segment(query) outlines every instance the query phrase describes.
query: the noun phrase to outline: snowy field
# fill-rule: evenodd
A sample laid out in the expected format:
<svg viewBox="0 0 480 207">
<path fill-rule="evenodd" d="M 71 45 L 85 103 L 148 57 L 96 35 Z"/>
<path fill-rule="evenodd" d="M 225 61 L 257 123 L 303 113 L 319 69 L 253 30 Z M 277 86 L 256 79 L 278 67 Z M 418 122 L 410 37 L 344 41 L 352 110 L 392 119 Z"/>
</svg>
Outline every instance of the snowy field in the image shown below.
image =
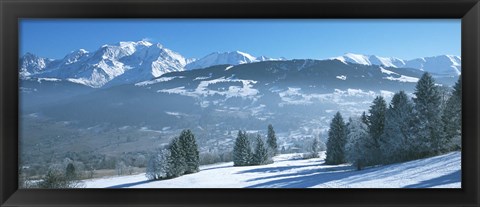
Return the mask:
<svg viewBox="0 0 480 207">
<path fill-rule="evenodd" d="M 348 165 L 324 165 L 324 153 L 321 158 L 302 160 L 300 154 L 290 154 L 280 155 L 274 158 L 275 163 L 269 165 L 240 167 L 233 167 L 231 162 L 204 166 L 200 166 L 201 172 L 191 174 L 168 180 L 156 181 L 148 181 L 144 173 L 136 175 L 85 180 L 85 187 L 90 188 L 461 188 L 461 152 L 452 152 L 447 154 L 429 158 L 397 164 L 369 168 L 359 171 Z"/>
</svg>

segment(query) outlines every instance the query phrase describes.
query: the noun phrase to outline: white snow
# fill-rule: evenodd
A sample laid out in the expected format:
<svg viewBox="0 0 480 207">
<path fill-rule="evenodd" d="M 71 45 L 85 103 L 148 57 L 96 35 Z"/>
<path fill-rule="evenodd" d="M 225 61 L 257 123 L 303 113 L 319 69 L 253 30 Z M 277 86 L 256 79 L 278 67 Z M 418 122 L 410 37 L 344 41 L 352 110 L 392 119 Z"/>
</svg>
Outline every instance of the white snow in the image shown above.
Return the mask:
<svg viewBox="0 0 480 207">
<path fill-rule="evenodd" d="M 347 76 L 343 75 L 339 75 L 341 76 L 336 76 L 336 78 L 342 80 L 346 80 L 347 78 Z"/>
<path fill-rule="evenodd" d="M 54 78 L 38 78 L 37 81 L 39 83 L 43 82 L 42 81 L 57 82 L 62 81 L 60 79 Z"/>
<path fill-rule="evenodd" d="M 247 80 L 221 77 L 216 79 L 210 80 L 201 81 L 195 90 L 188 90 L 184 87 L 180 87 L 169 89 L 161 89 L 156 92 L 171 93 L 194 97 L 206 97 L 218 94 L 226 97 L 227 99 L 233 97 L 240 97 L 245 98 L 256 99 L 256 95 L 260 93 L 258 90 L 253 88 L 253 85 L 257 83 L 257 81 L 251 80 Z M 239 82 L 243 86 L 230 86 L 224 90 L 216 90 L 210 89 L 207 87 L 211 84 L 220 83 L 222 82 Z"/>
<path fill-rule="evenodd" d="M 329 103 L 335 103 L 339 105 L 343 105 L 354 104 L 345 100 L 348 98 L 354 97 L 361 98 L 367 97 L 372 98 L 382 94 L 378 94 L 373 91 L 364 91 L 360 89 L 355 89 L 349 88 L 346 90 L 334 89 L 334 93 L 322 93 L 324 94 L 310 93 L 312 94 L 303 93 L 301 88 L 292 87 L 288 87 L 287 90 L 277 91 L 282 101 L 279 106 L 288 105 L 305 105 L 314 103 L 314 101 Z"/>
<path fill-rule="evenodd" d="M 144 86 L 153 84 L 161 82 L 166 82 L 172 80 L 176 78 L 184 78 L 184 76 L 174 76 L 172 77 L 165 77 L 157 78 L 153 80 L 140 82 L 135 84 L 135 86 Z"/>
<path fill-rule="evenodd" d="M 148 181 L 144 173 L 135 175 L 85 180 L 85 187 L 90 188 L 461 188 L 461 152 L 452 152 L 444 155 L 402 163 L 368 168 L 358 171 L 348 164 L 336 165 L 324 165 L 324 153 L 321 158 L 302 160 L 300 154 L 286 154 L 275 157 L 275 163 L 261 166 L 233 167 L 231 162 L 209 165 L 200 167 L 201 171 L 197 173 L 185 175 L 173 179 L 157 181 Z"/>
<path fill-rule="evenodd" d="M 382 73 L 388 74 L 389 75 L 394 74 L 398 75 L 398 74 L 389 70 L 383 69 L 385 68 L 380 67 Z"/>
<path fill-rule="evenodd" d="M 384 77 L 384 79 L 393 80 L 391 81 L 407 82 L 411 82 L 415 83 L 418 82 L 419 79 L 415 77 L 411 77 L 403 75 L 399 76 L 401 77 L 391 77 L 393 76 Z"/>
<path fill-rule="evenodd" d="M 396 93 L 390 91 L 384 90 L 380 90 L 380 93 L 382 97 L 387 98 L 394 97 L 392 96 Z"/>
<path fill-rule="evenodd" d="M 368 60 L 368 56 L 363 55 L 359 54 L 347 53 L 345 55 L 346 61 L 353 62 L 360 64 L 367 65 L 371 65 L 370 61 Z"/>
</svg>

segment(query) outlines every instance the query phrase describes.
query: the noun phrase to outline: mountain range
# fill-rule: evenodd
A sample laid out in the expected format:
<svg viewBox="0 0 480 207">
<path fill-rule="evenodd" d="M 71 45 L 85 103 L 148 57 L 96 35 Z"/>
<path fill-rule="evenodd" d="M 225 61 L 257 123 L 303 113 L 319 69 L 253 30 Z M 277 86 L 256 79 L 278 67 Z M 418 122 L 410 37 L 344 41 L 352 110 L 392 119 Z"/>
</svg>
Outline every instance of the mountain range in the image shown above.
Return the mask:
<svg viewBox="0 0 480 207">
<path fill-rule="evenodd" d="M 165 73 L 206 68 L 212 66 L 225 64 L 232 65 L 248 64 L 266 61 L 289 61 L 285 58 L 271 58 L 263 56 L 256 57 L 244 52 L 237 51 L 229 52 L 214 52 L 200 59 L 186 58 L 180 54 L 161 45 L 142 40 L 137 42 L 121 42 L 111 45 L 104 45 L 97 50 L 92 52 L 80 49 L 67 54 L 64 58 L 55 60 L 49 58 L 39 57 L 34 54 L 27 53 L 19 59 L 19 74 L 21 79 L 63 80 L 88 86 L 94 88 L 105 88 L 118 85 L 138 83 L 151 80 L 160 77 Z M 329 58 L 348 64 L 374 65 L 397 68 L 411 68 L 429 72 L 438 78 L 455 78 L 461 73 L 461 60 L 459 56 L 445 55 L 418 58 L 410 60 L 404 60 L 397 58 L 387 58 L 374 55 L 366 55 L 348 53 L 339 57 Z"/>
<path fill-rule="evenodd" d="M 403 68 L 413 68 L 432 73 L 436 74 L 437 77 L 455 77 L 461 75 L 461 59 L 459 56 L 447 55 L 443 55 L 428 57 L 417 58 L 410 60 L 404 60 L 397 58 L 391 58 L 381 57 L 374 55 L 366 55 L 347 53 L 341 57 L 330 58 L 339 60 L 343 62 L 353 63 L 367 65 L 379 65 L 388 67 Z"/>
<path fill-rule="evenodd" d="M 242 52 L 214 53 L 198 60 L 188 59 L 160 45 L 147 42 L 125 42 L 114 45 L 106 45 L 93 52 L 78 50 L 58 60 L 37 57 L 32 54 L 26 55 L 21 59 L 19 96 L 23 150 L 33 160 L 47 152 L 80 152 L 112 154 L 116 153 L 149 151 L 167 143 L 183 129 L 191 129 L 197 140 L 202 152 L 230 152 L 238 130 L 245 130 L 250 133 L 266 134 L 267 124 L 273 124 L 281 146 L 298 147 L 310 142 L 315 136 L 325 139 L 331 119 L 338 110 L 346 119 L 368 110 L 375 97 L 383 96 L 388 103 L 394 93 L 402 90 L 412 97 L 417 82 L 425 71 L 430 69 L 425 62 L 422 69 L 402 67 L 407 61 L 373 56 L 349 54 L 339 57 L 322 60 L 305 59 L 281 60 L 252 56 Z M 439 56 L 435 58 L 423 58 L 426 62 L 438 60 L 438 66 L 445 65 L 446 74 L 441 70 L 432 71 L 437 83 L 441 84 L 442 94 L 447 94 L 459 77 L 450 75 L 454 61 L 444 64 L 441 60 L 449 56 Z"/>
</svg>

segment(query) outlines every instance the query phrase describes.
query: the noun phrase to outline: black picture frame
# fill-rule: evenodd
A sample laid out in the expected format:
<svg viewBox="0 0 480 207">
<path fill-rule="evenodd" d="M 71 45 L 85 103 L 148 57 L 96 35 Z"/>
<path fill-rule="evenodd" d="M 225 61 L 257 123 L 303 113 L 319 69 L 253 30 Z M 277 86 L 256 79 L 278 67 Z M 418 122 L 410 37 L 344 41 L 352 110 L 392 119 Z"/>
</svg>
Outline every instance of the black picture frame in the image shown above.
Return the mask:
<svg viewBox="0 0 480 207">
<path fill-rule="evenodd" d="M 110 1 L 106 0 L 74 0 L 62 1 L 54 0 L 0 0 L 1 31 L 0 108 L 0 206 L 7 206 L 421 206 L 479 206 L 479 172 L 479 132 L 480 78 L 479 74 L 480 44 L 480 4 L 478 0 L 302 0 L 196 0 L 159 0 L 155 1 L 145 0 Z M 453 18 L 462 19 L 462 51 L 463 100 L 462 189 L 277 189 L 105 189 L 68 189 L 60 190 L 18 189 L 18 143 L 18 18 L 292 18 L 296 19 L 309 18 L 411 18 Z"/>
</svg>

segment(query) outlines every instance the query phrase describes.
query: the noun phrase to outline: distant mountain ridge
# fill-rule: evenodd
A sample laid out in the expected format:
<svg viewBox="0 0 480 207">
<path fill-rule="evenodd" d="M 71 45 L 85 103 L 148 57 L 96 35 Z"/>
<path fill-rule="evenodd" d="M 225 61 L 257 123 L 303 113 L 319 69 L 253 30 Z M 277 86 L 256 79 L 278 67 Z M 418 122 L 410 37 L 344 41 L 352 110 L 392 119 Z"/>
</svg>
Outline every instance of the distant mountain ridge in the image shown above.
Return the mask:
<svg viewBox="0 0 480 207">
<path fill-rule="evenodd" d="M 161 45 L 142 40 L 137 42 L 122 42 L 112 45 L 104 45 L 97 50 L 92 52 L 81 49 L 72 52 L 57 60 L 39 57 L 31 53 L 27 53 L 19 59 L 19 74 L 21 79 L 44 78 L 63 80 L 96 88 L 107 87 L 126 84 L 132 84 L 151 80 L 159 77 L 166 73 L 205 68 L 217 65 L 233 65 L 248 64 L 266 61 L 287 61 L 284 57 L 276 59 L 263 56 L 256 57 L 242 51 L 224 52 L 214 52 L 200 59 L 186 58 L 180 54 Z M 338 60 L 346 64 L 377 65 L 386 67 L 401 68 L 411 68 L 429 72 L 440 78 L 446 78 L 457 77 L 461 72 L 461 57 L 449 55 L 442 55 L 431 57 L 418 58 L 411 60 L 404 60 L 397 58 L 387 58 L 374 55 L 366 55 L 348 53 L 339 57 L 329 58 Z"/>
<path fill-rule="evenodd" d="M 287 60 L 284 58 L 279 58 L 279 59 L 264 57 L 266 56 L 255 57 L 247 53 L 239 51 L 232 52 L 228 52 L 220 53 L 218 52 L 212 53 L 198 60 L 186 65 L 186 70 L 205 68 L 216 65 L 228 64 L 232 65 L 236 65 L 250 63 L 265 61 Z"/>
<path fill-rule="evenodd" d="M 457 56 L 449 55 L 440 55 L 431 57 L 427 57 L 417 58 L 410 60 L 405 60 L 393 57 L 381 57 L 374 55 L 367 55 L 350 53 L 346 53 L 345 55 L 337 57 L 331 58 L 339 60 L 345 63 L 352 63 L 366 65 L 377 65 L 389 67 L 402 68 L 412 68 L 417 69 L 435 74 L 438 77 L 455 77 L 461 74 L 461 57 Z"/>
<path fill-rule="evenodd" d="M 29 77 L 54 78 L 62 79 L 96 88 L 101 87 L 113 80 L 118 80 L 121 84 L 126 83 L 131 83 L 157 77 L 168 72 L 184 70 L 184 66 L 190 61 L 177 53 L 159 44 L 154 45 L 146 41 L 141 41 L 137 42 L 123 42 L 113 45 L 104 45 L 96 51 L 91 53 L 81 49 L 73 52 L 67 55 L 62 59 L 54 60 L 38 57 L 32 54 L 28 54 L 20 59 L 20 77 L 25 78 Z"/>
</svg>

